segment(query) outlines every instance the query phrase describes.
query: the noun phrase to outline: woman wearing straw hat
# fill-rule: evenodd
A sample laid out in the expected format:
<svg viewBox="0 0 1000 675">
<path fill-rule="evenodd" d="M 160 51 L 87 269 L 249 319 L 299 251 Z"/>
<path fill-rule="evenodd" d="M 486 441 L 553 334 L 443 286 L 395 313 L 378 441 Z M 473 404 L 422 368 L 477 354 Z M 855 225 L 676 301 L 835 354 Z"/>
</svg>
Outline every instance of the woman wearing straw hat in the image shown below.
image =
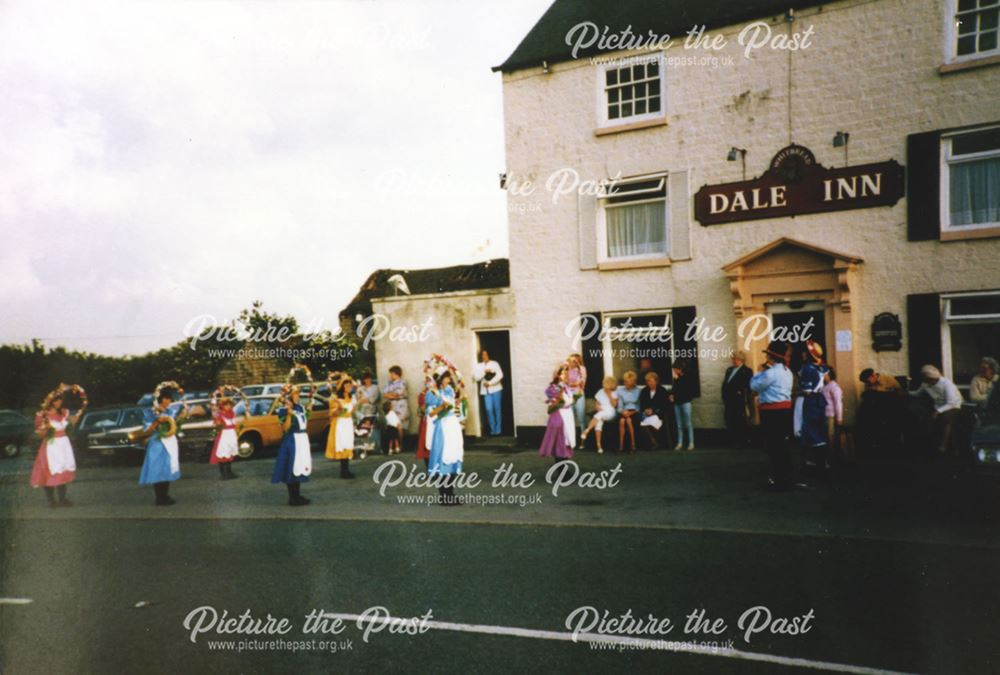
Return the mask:
<svg viewBox="0 0 1000 675">
<path fill-rule="evenodd" d="M 813 340 L 808 340 L 806 344 L 806 361 L 799 372 L 799 396 L 796 401 L 795 414 L 795 424 L 796 434 L 801 444 L 811 455 L 805 459 L 808 464 L 825 465 L 825 447 L 827 443 L 825 411 L 827 402 L 823 396 L 824 375 L 828 368 L 824 365 L 822 345 Z"/>
</svg>

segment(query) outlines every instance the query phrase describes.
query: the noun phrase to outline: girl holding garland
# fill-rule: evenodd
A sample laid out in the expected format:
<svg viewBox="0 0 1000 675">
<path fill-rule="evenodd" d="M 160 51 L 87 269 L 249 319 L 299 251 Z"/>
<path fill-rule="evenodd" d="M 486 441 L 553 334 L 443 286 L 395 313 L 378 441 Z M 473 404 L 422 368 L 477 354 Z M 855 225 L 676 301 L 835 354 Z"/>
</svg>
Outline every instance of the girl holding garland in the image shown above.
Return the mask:
<svg viewBox="0 0 1000 675">
<path fill-rule="evenodd" d="M 336 415 L 336 423 L 330 427 L 325 455 L 327 459 L 340 461 L 340 479 L 352 479 L 356 477 L 349 471 L 349 462 L 353 458 L 354 438 L 354 432 L 353 413 L 357 402 L 354 392 L 354 381 L 349 377 L 344 377 L 337 386 L 335 399 L 331 400 L 330 404 L 331 416 Z"/>
<path fill-rule="evenodd" d="M 140 436 L 148 437 L 144 461 L 141 469 L 139 481 L 139 485 L 152 485 L 155 493 L 155 506 L 170 506 L 177 502 L 169 496 L 169 485 L 180 478 L 179 449 L 177 435 L 177 420 L 183 408 L 173 406 L 174 392 L 161 386 L 157 388 L 153 407 L 144 411 L 144 428 Z M 184 394 L 178 387 L 177 392 L 178 398 Z"/>
<path fill-rule="evenodd" d="M 462 474 L 462 465 L 464 457 L 464 441 L 462 428 L 457 413 L 459 402 L 457 394 L 452 384 L 453 376 L 450 371 L 444 370 L 436 376 L 436 391 L 428 392 L 425 398 L 429 414 L 434 418 L 432 440 L 428 462 L 428 473 L 439 478 L 438 489 L 442 504 L 448 506 L 459 504 L 454 494 L 454 487 L 458 474 Z"/>
<path fill-rule="evenodd" d="M 552 456 L 557 463 L 572 457 L 575 444 L 575 434 L 576 428 L 574 412 L 574 395 L 568 383 L 569 369 L 568 363 L 563 363 L 555 372 L 549 386 L 544 391 L 549 414 L 546 429 L 539 451 L 539 456 Z"/>
<path fill-rule="evenodd" d="M 75 479 L 76 464 L 73 449 L 67 434 L 68 427 L 77 424 L 85 406 L 85 403 L 75 415 L 70 415 L 68 410 L 63 407 L 63 394 L 61 389 L 52 395 L 35 418 L 35 430 L 41 441 L 33 467 L 30 482 L 32 487 L 43 487 L 50 507 L 60 506 L 67 507 L 72 505 L 66 495 L 67 485 Z"/>
<path fill-rule="evenodd" d="M 210 457 L 210 464 L 218 464 L 220 472 L 220 480 L 231 480 L 239 477 L 232 472 L 232 464 L 238 454 L 238 440 L 236 428 L 236 416 L 232 399 L 223 395 L 213 416 L 217 432 Z"/>
<path fill-rule="evenodd" d="M 278 450 L 271 482 L 275 484 L 281 482 L 286 484 L 289 498 L 288 505 L 295 507 L 310 504 L 309 499 L 301 495 L 301 483 L 308 482 L 312 469 L 311 449 L 307 432 L 307 416 L 305 408 L 300 404 L 300 390 L 298 386 L 292 386 L 286 390 L 284 403 L 276 412 L 284 434 L 283 438 Z"/>
</svg>

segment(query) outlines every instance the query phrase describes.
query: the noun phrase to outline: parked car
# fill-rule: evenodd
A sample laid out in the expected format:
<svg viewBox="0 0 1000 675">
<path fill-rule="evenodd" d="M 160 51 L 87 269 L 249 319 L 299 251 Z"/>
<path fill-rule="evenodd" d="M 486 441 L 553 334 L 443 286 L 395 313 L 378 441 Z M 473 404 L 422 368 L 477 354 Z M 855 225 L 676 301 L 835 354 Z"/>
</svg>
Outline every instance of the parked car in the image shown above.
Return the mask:
<svg viewBox="0 0 1000 675">
<path fill-rule="evenodd" d="M 278 397 L 273 394 L 248 397 L 248 410 L 238 425 L 239 453 L 242 458 L 247 458 L 263 449 L 278 446 L 282 438 L 283 432 L 275 410 L 278 405 Z M 329 431 L 329 407 L 324 397 L 318 396 L 308 418 L 307 431 L 311 441 L 324 443 Z M 309 395 L 303 395 L 300 402 L 308 407 L 310 400 Z M 324 391 L 325 385 L 316 385 L 319 391 Z"/>
<path fill-rule="evenodd" d="M 144 424 L 144 409 L 138 406 L 128 406 L 120 408 L 110 408 L 87 413 L 81 423 L 78 433 L 87 440 L 79 442 L 90 452 L 108 457 L 129 458 L 141 458 L 145 450 L 146 440 L 130 438 L 131 433 L 143 430 Z M 170 408 L 179 407 L 181 403 L 175 403 Z M 192 431 L 199 429 L 196 424 Z M 182 441 L 181 448 L 185 449 Z"/>
<path fill-rule="evenodd" d="M 0 410 L 0 447 L 3 457 L 10 458 L 18 456 L 22 450 L 32 444 L 34 437 L 34 425 L 33 420 L 13 410 Z"/>
<path fill-rule="evenodd" d="M 269 384 L 254 384 L 245 386 L 241 388 L 241 391 L 245 396 L 250 397 L 266 395 L 278 395 L 284 385 L 283 383 L 271 383 Z"/>
<path fill-rule="evenodd" d="M 128 406 L 107 407 L 86 411 L 73 435 L 76 448 L 85 447 L 88 452 L 106 456 L 115 456 L 124 453 L 132 454 L 145 448 L 129 440 L 128 432 L 143 428 L 143 408 L 137 405 Z"/>
</svg>

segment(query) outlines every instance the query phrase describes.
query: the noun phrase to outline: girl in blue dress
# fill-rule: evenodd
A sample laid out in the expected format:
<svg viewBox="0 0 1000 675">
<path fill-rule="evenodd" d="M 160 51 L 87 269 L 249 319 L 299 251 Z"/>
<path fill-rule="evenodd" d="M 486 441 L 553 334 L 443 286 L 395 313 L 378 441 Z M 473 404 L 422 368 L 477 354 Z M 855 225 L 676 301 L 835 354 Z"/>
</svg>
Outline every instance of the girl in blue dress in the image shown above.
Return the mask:
<svg viewBox="0 0 1000 675">
<path fill-rule="evenodd" d="M 181 409 L 173 406 L 173 394 L 166 390 L 159 393 L 152 408 L 144 410 L 144 427 L 142 435 L 148 437 L 144 461 L 141 469 L 139 485 L 152 485 L 156 498 L 154 503 L 158 506 L 169 506 L 176 502 L 169 495 L 169 485 L 180 478 L 179 449 L 176 433 L 177 429 L 176 419 Z"/>
<path fill-rule="evenodd" d="M 458 402 L 456 393 L 452 385 L 452 374 L 446 370 L 436 377 L 437 391 L 427 393 L 427 412 L 435 418 L 428 467 L 428 474 L 438 477 L 439 481 L 438 489 L 442 505 L 458 505 L 454 494 L 454 485 L 458 475 L 462 472 L 462 463 L 464 456 L 464 442 L 462 429 L 457 414 Z"/>
<path fill-rule="evenodd" d="M 305 408 L 300 403 L 300 390 L 296 385 L 287 392 L 286 404 L 278 409 L 276 413 L 284 431 L 284 436 L 278 450 L 271 483 L 285 482 L 288 492 L 290 506 L 300 506 L 309 504 L 310 500 L 301 495 L 301 483 L 308 481 L 312 468 L 311 450 L 307 430 L 307 417 Z"/>
</svg>

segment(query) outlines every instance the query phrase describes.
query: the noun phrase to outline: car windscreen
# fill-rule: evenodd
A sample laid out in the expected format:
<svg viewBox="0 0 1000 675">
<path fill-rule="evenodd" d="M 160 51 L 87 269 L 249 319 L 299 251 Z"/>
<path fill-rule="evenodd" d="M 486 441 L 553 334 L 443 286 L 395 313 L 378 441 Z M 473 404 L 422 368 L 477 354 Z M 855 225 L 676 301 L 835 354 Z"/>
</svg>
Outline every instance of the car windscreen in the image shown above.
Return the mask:
<svg viewBox="0 0 1000 675">
<path fill-rule="evenodd" d="M 253 416 L 266 415 L 270 410 L 273 400 L 273 399 L 269 397 L 267 398 L 258 398 L 250 399 L 249 404 L 250 415 Z"/>
<path fill-rule="evenodd" d="M 118 419 L 121 415 L 121 410 L 109 410 L 107 411 L 98 411 L 87 413 L 81 421 L 80 428 L 83 431 L 93 431 L 118 427 Z"/>
<path fill-rule="evenodd" d="M 144 419 L 143 410 L 136 408 L 125 410 L 121 423 L 121 427 L 126 428 L 136 426 L 142 426 L 144 423 Z"/>
</svg>

